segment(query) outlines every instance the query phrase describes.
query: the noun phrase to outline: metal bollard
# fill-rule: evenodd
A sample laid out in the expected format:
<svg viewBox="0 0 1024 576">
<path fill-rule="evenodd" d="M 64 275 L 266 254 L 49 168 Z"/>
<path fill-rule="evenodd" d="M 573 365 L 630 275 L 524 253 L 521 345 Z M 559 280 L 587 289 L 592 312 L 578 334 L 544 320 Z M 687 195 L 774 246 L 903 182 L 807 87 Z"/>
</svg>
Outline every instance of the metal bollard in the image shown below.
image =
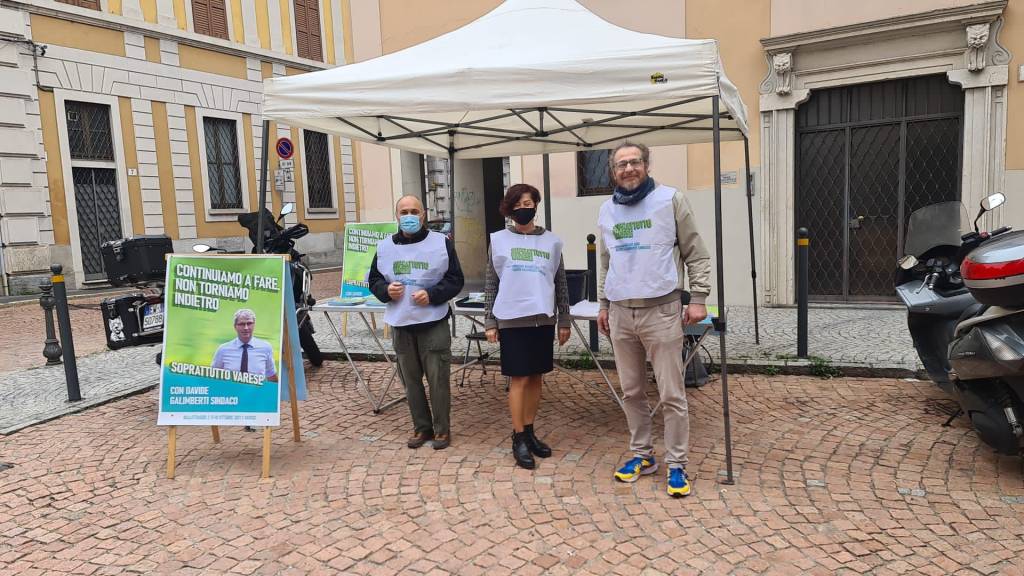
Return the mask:
<svg viewBox="0 0 1024 576">
<path fill-rule="evenodd" d="M 58 323 L 63 350 L 63 355 L 68 397 L 69 402 L 74 402 L 82 400 L 79 385 L 77 366 L 72 335 L 72 331 L 65 284 L 61 264 L 51 265 L 53 293 L 56 307 Z"/>
<path fill-rule="evenodd" d="M 61 364 L 61 360 L 62 350 L 59 342 L 56 337 L 53 315 L 55 303 L 52 293 L 53 287 L 50 281 L 45 281 L 39 285 L 42 292 L 40 299 L 40 306 L 44 309 L 45 331 L 45 341 L 43 351 L 43 355 L 47 358 L 46 366 Z"/>
<path fill-rule="evenodd" d="M 808 271 L 809 233 L 806 228 L 802 227 L 797 230 L 797 303 L 798 307 L 797 326 L 797 357 L 802 358 L 808 358 Z"/>
<path fill-rule="evenodd" d="M 596 236 L 588 233 L 587 238 L 587 297 L 588 301 L 597 301 L 597 267 Z M 589 321 L 589 343 L 591 351 L 595 352 L 599 352 L 599 337 L 597 325 L 596 321 Z"/>
</svg>

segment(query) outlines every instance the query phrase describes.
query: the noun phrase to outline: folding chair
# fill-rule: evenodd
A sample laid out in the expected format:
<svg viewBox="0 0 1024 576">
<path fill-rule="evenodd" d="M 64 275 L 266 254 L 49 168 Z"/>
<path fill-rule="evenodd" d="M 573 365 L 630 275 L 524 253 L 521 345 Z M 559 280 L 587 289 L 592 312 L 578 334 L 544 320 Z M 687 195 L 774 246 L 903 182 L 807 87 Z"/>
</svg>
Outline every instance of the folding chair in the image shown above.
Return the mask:
<svg viewBox="0 0 1024 576">
<path fill-rule="evenodd" d="M 491 352 L 483 353 L 481 342 L 486 341 L 486 333 L 482 331 L 466 333 L 467 346 L 464 355 L 462 364 L 459 369 L 462 373 L 459 385 L 460 389 L 463 386 L 468 369 L 475 364 L 480 364 L 484 375 L 487 375 L 486 361 L 491 357 Z M 474 343 L 476 344 L 477 352 L 477 357 L 470 361 L 470 352 Z"/>
</svg>

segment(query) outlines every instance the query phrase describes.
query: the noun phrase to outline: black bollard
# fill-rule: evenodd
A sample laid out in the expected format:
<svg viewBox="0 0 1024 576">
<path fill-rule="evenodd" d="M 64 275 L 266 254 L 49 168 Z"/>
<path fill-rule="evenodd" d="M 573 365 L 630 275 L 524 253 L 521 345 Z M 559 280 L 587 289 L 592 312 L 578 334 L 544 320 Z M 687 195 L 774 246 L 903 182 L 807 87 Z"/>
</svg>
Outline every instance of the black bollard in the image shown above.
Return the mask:
<svg viewBox="0 0 1024 576">
<path fill-rule="evenodd" d="M 597 301 L 597 265 L 596 238 L 594 234 L 588 234 L 587 237 L 587 297 L 588 301 Z M 596 321 L 589 321 L 589 343 L 591 351 L 596 352 L 599 350 L 599 335 Z"/>
<path fill-rule="evenodd" d="M 40 299 L 40 306 L 44 309 L 45 331 L 45 339 L 43 353 L 47 360 L 46 365 L 48 366 L 60 364 L 61 360 L 62 350 L 59 342 L 56 337 L 53 315 L 55 303 L 52 293 L 53 287 L 50 281 L 45 281 L 39 285 L 42 292 Z"/>
<path fill-rule="evenodd" d="M 806 228 L 800 227 L 797 232 L 797 303 L 798 307 L 797 328 L 797 357 L 802 358 L 808 358 L 808 268 L 809 234 Z"/>
<path fill-rule="evenodd" d="M 72 331 L 65 284 L 61 265 L 55 264 L 50 267 L 53 274 L 51 279 L 63 352 L 64 364 L 68 394 L 68 401 L 73 402 L 82 400 L 79 385 L 77 366 L 72 335 Z"/>
</svg>

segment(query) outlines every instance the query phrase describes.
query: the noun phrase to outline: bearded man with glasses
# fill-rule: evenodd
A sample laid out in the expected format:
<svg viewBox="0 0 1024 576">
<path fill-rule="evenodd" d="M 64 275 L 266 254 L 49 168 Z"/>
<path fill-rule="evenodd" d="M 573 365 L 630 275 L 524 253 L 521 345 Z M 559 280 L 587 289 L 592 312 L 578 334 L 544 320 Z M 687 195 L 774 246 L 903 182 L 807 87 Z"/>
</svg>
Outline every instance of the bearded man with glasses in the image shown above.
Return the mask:
<svg viewBox="0 0 1024 576">
<path fill-rule="evenodd" d="M 598 286 L 599 309 L 598 328 L 611 339 L 631 438 L 629 447 L 634 456 L 614 473 L 617 480 L 630 483 L 657 470 L 652 439 L 652 415 L 646 392 L 646 362 L 649 355 L 664 411 L 665 460 L 668 466 L 667 493 L 675 498 L 689 495 L 691 488 L 685 471 L 689 440 L 689 422 L 683 370 L 684 324 L 701 322 L 707 315 L 705 300 L 710 290 L 711 265 L 709 253 L 698 233 L 692 209 L 681 191 L 658 183 L 649 175 L 650 153 L 645 145 L 626 141 L 615 148 L 609 156 L 609 166 L 615 187 L 612 197 L 602 205 L 599 215 L 602 273 Z M 684 290 L 686 277 L 689 281 L 689 294 Z"/>
</svg>

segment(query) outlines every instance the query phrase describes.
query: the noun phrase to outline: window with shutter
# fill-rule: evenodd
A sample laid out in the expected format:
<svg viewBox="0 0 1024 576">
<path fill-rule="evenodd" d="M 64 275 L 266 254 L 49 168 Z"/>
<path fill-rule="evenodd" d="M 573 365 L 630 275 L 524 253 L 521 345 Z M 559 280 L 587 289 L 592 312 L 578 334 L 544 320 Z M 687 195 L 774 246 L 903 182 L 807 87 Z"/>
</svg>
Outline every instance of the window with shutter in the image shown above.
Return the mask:
<svg viewBox="0 0 1024 576">
<path fill-rule="evenodd" d="M 304 134 L 304 156 L 308 205 L 310 209 L 333 209 L 333 196 L 331 188 L 330 171 L 330 154 L 328 140 L 328 136 L 324 133 L 306 130 Z"/>
<path fill-rule="evenodd" d="M 57 0 L 58 2 L 90 9 L 99 10 L 101 9 L 99 0 Z"/>
<path fill-rule="evenodd" d="M 229 39 L 225 0 L 192 0 L 193 28 L 196 33 L 225 39 Z"/>
<path fill-rule="evenodd" d="M 320 29 L 320 23 L 319 0 L 294 0 L 296 48 L 299 57 L 323 62 L 322 39 Z"/>
<path fill-rule="evenodd" d="M 238 151 L 237 128 L 234 120 L 211 117 L 203 118 L 206 153 L 207 172 L 211 209 L 243 209 Z"/>
</svg>

